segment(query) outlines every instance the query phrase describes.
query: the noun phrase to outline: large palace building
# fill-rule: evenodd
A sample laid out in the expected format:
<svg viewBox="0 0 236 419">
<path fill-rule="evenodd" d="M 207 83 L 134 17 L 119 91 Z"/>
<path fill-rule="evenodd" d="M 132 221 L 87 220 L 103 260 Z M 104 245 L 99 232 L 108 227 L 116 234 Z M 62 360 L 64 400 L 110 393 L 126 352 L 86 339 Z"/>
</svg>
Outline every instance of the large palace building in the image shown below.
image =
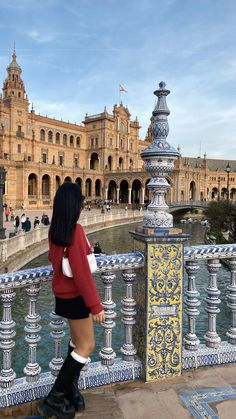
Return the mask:
<svg viewBox="0 0 236 419">
<path fill-rule="evenodd" d="M 139 132 L 140 126 L 137 118 L 132 120 L 128 108 L 120 104 L 114 105 L 112 113 L 108 113 L 106 107 L 101 113 L 94 115 L 86 115 L 82 124 L 75 124 L 54 119 L 36 114 L 33 107 L 29 111 L 29 103 L 21 75 L 22 71 L 16 60 L 16 55 L 14 50 L 11 63 L 7 68 L 7 76 L 3 84 L 3 93 L 0 97 L 0 165 L 6 169 L 6 177 L 4 202 L 11 203 L 13 208 L 20 208 L 23 202 L 25 208 L 46 208 L 50 207 L 57 188 L 63 181 L 70 181 L 77 182 L 81 185 L 82 191 L 88 201 L 110 199 L 118 203 L 143 205 L 148 199 L 147 183 L 149 179 L 140 156 L 141 151 L 147 147 L 152 139 L 150 127 L 144 141 L 139 138 Z M 224 199 L 229 195 L 230 199 L 236 199 L 236 161 L 229 161 L 209 159 L 205 156 L 196 158 L 180 157 L 176 162 L 175 169 L 169 181 L 172 186 L 168 201 L 176 201 Z"/>
</svg>

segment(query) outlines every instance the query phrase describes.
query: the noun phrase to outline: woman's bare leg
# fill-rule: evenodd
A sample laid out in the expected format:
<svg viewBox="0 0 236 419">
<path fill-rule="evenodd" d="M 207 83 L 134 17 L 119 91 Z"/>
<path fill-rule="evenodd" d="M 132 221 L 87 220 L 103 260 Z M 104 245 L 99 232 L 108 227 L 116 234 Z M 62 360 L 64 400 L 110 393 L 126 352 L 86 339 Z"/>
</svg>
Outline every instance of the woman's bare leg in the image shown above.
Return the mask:
<svg viewBox="0 0 236 419">
<path fill-rule="evenodd" d="M 77 320 L 69 319 L 68 321 L 70 329 L 71 339 L 75 346 L 74 351 L 84 358 L 88 358 L 89 354 L 94 350 L 95 343 L 94 338 L 94 329 L 92 315 L 87 318 L 83 319 L 75 319 Z"/>
</svg>

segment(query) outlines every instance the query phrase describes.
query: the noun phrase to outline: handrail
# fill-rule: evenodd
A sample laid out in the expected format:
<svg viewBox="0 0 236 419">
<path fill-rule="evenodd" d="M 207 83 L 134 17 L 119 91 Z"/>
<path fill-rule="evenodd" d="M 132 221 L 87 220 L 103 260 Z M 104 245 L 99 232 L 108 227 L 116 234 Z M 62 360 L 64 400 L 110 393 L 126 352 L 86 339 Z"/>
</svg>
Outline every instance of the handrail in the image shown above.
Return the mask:
<svg viewBox="0 0 236 419">
<path fill-rule="evenodd" d="M 189 260 L 200 259 L 217 259 L 215 258 L 223 259 L 236 257 L 236 244 L 218 244 L 216 245 L 201 245 L 185 247 L 184 252 L 184 257 L 185 261 Z"/>
<path fill-rule="evenodd" d="M 45 281 L 49 280 L 53 273 L 53 269 L 51 265 L 50 265 L 40 267 L 20 270 L 19 271 L 3 274 L 0 275 L 0 289 L 18 288 L 27 286 L 28 285 L 32 285 L 32 282 L 37 283 L 41 280 Z M 97 272 L 102 272 L 112 270 L 121 270 L 138 268 L 143 266 L 144 258 L 143 254 L 140 251 L 135 253 L 129 253 L 110 255 L 106 256 L 96 257 L 98 268 Z"/>
</svg>

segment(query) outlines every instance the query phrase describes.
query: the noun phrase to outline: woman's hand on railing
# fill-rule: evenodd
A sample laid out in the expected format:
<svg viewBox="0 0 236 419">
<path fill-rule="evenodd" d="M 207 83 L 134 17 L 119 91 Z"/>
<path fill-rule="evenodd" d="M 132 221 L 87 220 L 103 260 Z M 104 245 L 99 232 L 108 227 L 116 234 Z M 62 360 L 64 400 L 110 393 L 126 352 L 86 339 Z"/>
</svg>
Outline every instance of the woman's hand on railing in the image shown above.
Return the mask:
<svg viewBox="0 0 236 419">
<path fill-rule="evenodd" d="M 101 312 L 95 315 L 93 315 L 93 320 L 99 324 L 104 323 L 105 321 L 105 313 L 103 309 Z"/>
</svg>

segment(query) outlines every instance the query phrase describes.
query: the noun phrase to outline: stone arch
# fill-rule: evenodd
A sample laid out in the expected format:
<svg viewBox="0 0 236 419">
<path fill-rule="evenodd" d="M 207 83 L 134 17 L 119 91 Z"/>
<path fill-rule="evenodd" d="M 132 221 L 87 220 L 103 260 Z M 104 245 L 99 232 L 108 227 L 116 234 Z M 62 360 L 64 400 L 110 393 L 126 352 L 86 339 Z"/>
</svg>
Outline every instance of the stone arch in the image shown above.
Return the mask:
<svg viewBox="0 0 236 419">
<path fill-rule="evenodd" d="M 128 181 L 124 179 L 120 182 L 120 202 L 123 203 L 128 203 L 128 187 L 129 189 Z"/>
<path fill-rule="evenodd" d="M 227 199 L 227 188 L 223 187 L 221 190 L 221 198 L 223 199 Z"/>
<path fill-rule="evenodd" d="M 95 182 L 95 197 L 100 197 L 101 195 L 101 180 L 99 179 L 98 178 Z"/>
<path fill-rule="evenodd" d="M 64 182 L 72 182 L 72 178 L 70 176 L 66 176 L 64 180 Z"/>
<path fill-rule="evenodd" d="M 121 171 L 124 167 L 124 161 L 122 157 L 119 157 L 119 161 L 118 165 L 119 165 L 118 167 Z"/>
<path fill-rule="evenodd" d="M 37 181 L 37 177 L 35 173 L 31 173 L 28 177 L 28 196 L 31 197 L 35 197 L 36 199 L 37 195 L 38 186 Z"/>
<path fill-rule="evenodd" d="M 89 197 L 91 197 L 92 185 L 92 180 L 89 178 L 87 178 L 85 184 L 85 194 L 86 198 Z"/>
<path fill-rule="evenodd" d="M 113 167 L 113 160 L 112 156 L 109 156 L 108 159 L 108 166 L 107 167 L 109 171 L 111 171 Z"/>
<path fill-rule="evenodd" d="M 218 198 L 218 190 L 215 186 L 214 188 L 213 186 L 212 191 L 211 197 L 214 201 L 214 199 Z"/>
<path fill-rule="evenodd" d="M 99 169 L 98 165 L 99 167 L 99 160 L 98 155 L 97 153 L 93 153 L 91 154 L 90 163 L 90 169 L 93 170 L 97 170 Z"/>
<path fill-rule="evenodd" d="M 117 185 L 115 181 L 113 180 L 111 180 L 108 185 L 108 199 L 111 200 L 116 201 L 117 191 Z"/>
<path fill-rule="evenodd" d="M 56 179 L 56 190 L 60 187 L 61 183 L 61 179 L 57 174 Z"/>
<path fill-rule="evenodd" d="M 50 199 L 50 176 L 48 174 L 44 174 L 42 178 L 42 195 L 43 199 Z"/>
<path fill-rule="evenodd" d="M 135 179 L 132 183 L 131 201 L 134 204 L 140 204 L 141 202 L 141 187 L 142 185 L 140 180 L 139 179 Z"/>
<path fill-rule="evenodd" d="M 230 199 L 235 200 L 236 196 L 236 189 L 235 188 L 231 188 L 230 193 Z"/>
<path fill-rule="evenodd" d="M 81 189 L 82 192 L 82 179 L 79 177 L 78 177 L 75 179 L 75 183 L 78 183 Z"/>
<path fill-rule="evenodd" d="M 190 183 L 189 194 L 189 199 L 195 201 L 196 199 L 196 185 L 195 181 L 192 180 Z"/>
</svg>

